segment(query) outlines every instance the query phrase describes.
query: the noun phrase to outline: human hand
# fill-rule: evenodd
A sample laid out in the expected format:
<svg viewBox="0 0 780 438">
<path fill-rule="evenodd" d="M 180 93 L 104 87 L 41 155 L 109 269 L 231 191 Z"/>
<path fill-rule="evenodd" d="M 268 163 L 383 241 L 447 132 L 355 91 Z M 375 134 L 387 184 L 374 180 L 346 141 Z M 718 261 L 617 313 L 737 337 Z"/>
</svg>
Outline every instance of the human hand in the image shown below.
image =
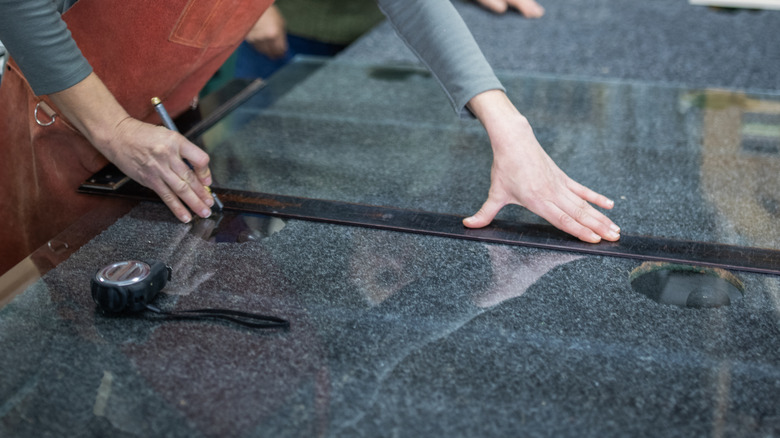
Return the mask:
<svg viewBox="0 0 780 438">
<path fill-rule="evenodd" d="M 518 10 L 521 14 L 527 18 L 539 18 L 543 16 L 545 11 L 543 7 L 533 0 L 476 0 L 480 5 L 493 12 L 501 14 L 506 12 L 509 7 L 512 7 Z"/>
<path fill-rule="evenodd" d="M 616 242 L 619 238 L 620 228 L 590 204 L 610 210 L 614 204 L 611 200 L 577 183 L 560 170 L 539 144 L 528 121 L 521 115 L 501 90 L 491 90 L 475 96 L 469 103 L 469 107 L 487 129 L 494 155 L 488 199 L 474 216 L 464 219 L 463 224 L 470 228 L 479 228 L 488 225 L 504 205 L 515 204 L 523 206 L 545 219 L 559 229 L 587 242 L 596 243 L 603 239 Z"/>
<path fill-rule="evenodd" d="M 162 127 L 145 123 L 127 116 L 116 128 L 114 137 L 108 142 L 102 145 L 95 145 L 106 157 L 128 176 L 143 185 L 155 191 L 172 212 L 183 222 L 188 223 L 192 218 L 184 203 L 194 212 L 204 218 L 209 217 L 214 200 L 204 187 L 212 184 L 208 155 L 180 134 Z M 186 164 L 185 159 L 192 165 L 192 169 Z"/>
<path fill-rule="evenodd" d="M 287 50 L 286 26 L 285 21 L 281 13 L 277 7 L 272 4 L 264 13 L 250 30 L 245 39 L 248 42 L 259 52 L 267 56 L 272 59 L 278 59 L 283 57 Z"/>
<path fill-rule="evenodd" d="M 213 181 L 208 167 L 209 159 L 207 154 L 180 134 L 162 127 L 142 122 L 129 116 L 94 72 L 79 83 L 67 89 L 50 95 L 52 101 L 66 118 L 110 161 L 131 178 L 155 191 L 172 212 L 183 222 L 189 222 L 192 217 L 182 201 L 201 217 L 208 217 L 211 213 L 210 207 L 215 202 L 205 188 Z M 188 167 L 184 159 L 190 162 L 194 169 Z"/>
</svg>

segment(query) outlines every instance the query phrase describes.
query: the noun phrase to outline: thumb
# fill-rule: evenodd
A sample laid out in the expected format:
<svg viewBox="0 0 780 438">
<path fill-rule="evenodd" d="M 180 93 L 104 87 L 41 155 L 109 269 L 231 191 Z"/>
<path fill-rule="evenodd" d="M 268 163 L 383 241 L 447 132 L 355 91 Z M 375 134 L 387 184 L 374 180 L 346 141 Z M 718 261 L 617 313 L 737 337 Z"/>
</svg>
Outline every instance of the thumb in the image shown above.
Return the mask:
<svg viewBox="0 0 780 438">
<path fill-rule="evenodd" d="M 489 225 L 504 205 L 501 203 L 496 201 L 489 197 L 476 214 L 463 220 L 464 227 L 473 228 L 481 228 Z"/>
</svg>

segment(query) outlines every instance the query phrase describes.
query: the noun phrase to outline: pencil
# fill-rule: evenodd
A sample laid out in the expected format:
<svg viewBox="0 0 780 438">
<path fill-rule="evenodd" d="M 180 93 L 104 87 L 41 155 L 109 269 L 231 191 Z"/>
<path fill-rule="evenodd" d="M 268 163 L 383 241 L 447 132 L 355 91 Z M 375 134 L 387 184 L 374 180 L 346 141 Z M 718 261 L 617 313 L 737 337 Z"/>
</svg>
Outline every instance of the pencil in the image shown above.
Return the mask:
<svg viewBox="0 0 780 438">
<path fill-rule="evenodd" d="M 164 126 L 168 129 L 176 132 L 180 132 L 177 128 L 162 102 L 158 97 L 153 97 L 151 101 L 163 122 Z M 209 186 L 203 186 L 212 197 L 214 201 L 213 209 L 214 209 L 218 212 L 223 212 L 224 205 L 215 193 L 211 189 Z M 185 159 L 182 160 L 193 170 L 193 166 Z"/>
</svg>

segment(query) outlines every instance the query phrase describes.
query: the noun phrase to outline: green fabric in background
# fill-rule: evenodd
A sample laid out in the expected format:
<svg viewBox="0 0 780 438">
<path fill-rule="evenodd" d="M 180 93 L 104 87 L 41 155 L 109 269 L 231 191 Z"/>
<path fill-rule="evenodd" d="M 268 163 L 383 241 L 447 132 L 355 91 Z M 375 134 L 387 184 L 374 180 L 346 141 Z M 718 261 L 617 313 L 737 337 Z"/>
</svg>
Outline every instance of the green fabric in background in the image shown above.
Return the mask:
<svg viewBox="0 0 780 438">
<path fill-rule="evenodd" d="M 278 0 L 273 4 L 278 7 L 286 22 L 287 30 L 289 34 L 330 44 L 348 45 L 375 26 L 385 18 L 379 9 L 374 0 Z M 234 77 L 236 54 L 234 53 L 207 84 L 199 95 L 204 96 L 222 87 Z"/>
<path fill-rule="evenodd" d="M 352 42 L 384 19 L 383 15 L 373 0 L 277 0 L 275 4 L 281 12 L 286 21 L 288 33 L 294 35 L 327 43 L 345 45 Z"/>
</svg>

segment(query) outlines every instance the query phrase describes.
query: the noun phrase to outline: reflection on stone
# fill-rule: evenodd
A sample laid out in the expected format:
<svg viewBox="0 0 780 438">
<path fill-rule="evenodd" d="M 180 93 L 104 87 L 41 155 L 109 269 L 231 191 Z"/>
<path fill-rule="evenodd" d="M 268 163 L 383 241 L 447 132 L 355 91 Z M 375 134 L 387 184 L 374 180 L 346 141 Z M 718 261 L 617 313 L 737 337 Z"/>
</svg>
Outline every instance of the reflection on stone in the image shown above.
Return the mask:
<svg viewBox="0 0 780 438">
<path fill-rule="evenodd" d="M 491 245 L 487 247 L 490 256 L 493 275 L 490 288 L 483 291 L 478 295 L 474 297 L 475 304 L 482 308 L 488 308 L 499 304 L 504 301 L 523 295 L 529 287 L 535 283 L 544 275 L 556 267 L 578 259 L 583 256 L 562 252 L 542 253 L 520 256 L 508 246 Z"/>
<path fill-rule="evenodd" d="M 780 234 L 780 224 L 777 211 L 777 192 L 780 184 L 780 100 L 751 97 L 744 94 L 721 91 L 709 91 L 701 95 L 704 109 L 702 125 L 702 160 L 700 173 L 705 196 L 718 210 L 724 223 L 749 242 L 775 242 Z"/>
<path fill-rule="evenodd" d="M 709 90 L 705 91 L 637 83 L 597 82 L 505 74 L 501 77 L 511 98 L 521 102 L 540 142 L 559 166 L 577 181 L 619 201 L 609 216 L 629 234 L 645 235 L 780 249 L 776 221 L 771 220 L 774 199 L 770 187 L 778 187 L 778 170 L 775 165 L 778 121 L 776 98 Z M 226 188 L 465 215 L 476 212 L 488 192 L 491 161 L 488 138 L 476 120 L 460 120 L 451 112 L 434 79 L 413 68 L 384 68 L 335 62 L 326 64 L 268 108 L 250 100 L 204 138 L 205 147 L 212 152 L 212 169 Z M 521 208 L 505 208 L 498 217 L 532 223 L 541 219 Z M 397 80 L 386 80 L 385 69 Z"/>
</svg>

